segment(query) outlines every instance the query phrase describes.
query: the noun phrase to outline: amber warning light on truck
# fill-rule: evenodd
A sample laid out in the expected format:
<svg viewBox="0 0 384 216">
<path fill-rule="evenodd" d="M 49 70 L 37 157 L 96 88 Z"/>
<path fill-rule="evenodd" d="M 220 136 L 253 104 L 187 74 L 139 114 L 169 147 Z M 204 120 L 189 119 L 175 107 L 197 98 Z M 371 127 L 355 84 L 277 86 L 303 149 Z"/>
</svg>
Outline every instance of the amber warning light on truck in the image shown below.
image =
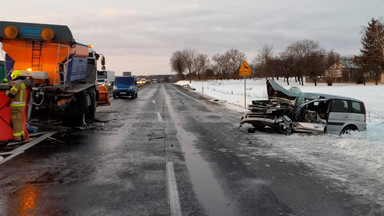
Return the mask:
<svg viewBox="0 0 384 216">
<path fill-rule="evenodd" d="M 41 36 L 41 38 L 47 41 L 51 40 L 53 39 L 55 35 L 53 30 L 50 28 L 43 28 L 45 29 L 40 28 L 26 27 L 22 27 L 21 30 L 20 34 L 22 35 L 37 36 Z M 14 26 L 7 26 L 4 30 L 4 35 L 9 39 L 15 39 L 19 34 L 19 33 L 16 27 Z"/>
<path fill-rule="evenodd" d="M 8 26 L 4 29 L 4 33 L 6 37 L 6 38 L 11 39 L 13 39 L 17 37 L 18 33 L 18 31 L 16 27 L 14 26 Z"/>
</svg>

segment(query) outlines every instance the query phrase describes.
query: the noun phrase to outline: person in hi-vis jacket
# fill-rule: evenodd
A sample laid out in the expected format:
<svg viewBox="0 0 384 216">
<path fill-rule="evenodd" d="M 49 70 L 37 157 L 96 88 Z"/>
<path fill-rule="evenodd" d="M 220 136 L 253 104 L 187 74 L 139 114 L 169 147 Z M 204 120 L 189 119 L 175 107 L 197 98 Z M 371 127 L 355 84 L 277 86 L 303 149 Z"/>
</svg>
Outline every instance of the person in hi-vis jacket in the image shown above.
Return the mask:
<svg viewBox="0 0 384 216">
<path fill-rule="evenodd" d="M 8 96 L 11 100 L 10 108 L 11 110 L 11 120 L 13 131 L 13 139 L 16 141 L 20 141 L 24 140 L 24 127 L 22 122 L 24 110 L 25 109 L 26 91 L 26 86 L 24 82 L 23 72 L 16 70 L 12 72 L 11 76 L 12 80 L 11 82 L 12 88 L 6 92 L 7 98 Z"/>
</svg>

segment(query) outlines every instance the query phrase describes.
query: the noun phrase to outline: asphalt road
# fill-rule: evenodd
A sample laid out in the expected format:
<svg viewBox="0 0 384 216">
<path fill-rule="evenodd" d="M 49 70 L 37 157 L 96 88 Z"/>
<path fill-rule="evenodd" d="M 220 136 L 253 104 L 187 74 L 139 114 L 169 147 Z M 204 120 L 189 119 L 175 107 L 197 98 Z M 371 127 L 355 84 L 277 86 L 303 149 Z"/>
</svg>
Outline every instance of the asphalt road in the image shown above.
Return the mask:
<svg viewBox="0 0 384 216">
<path fill-rule="evenodd" d="M 383 215 L 382 208 L 362 197 L 353 196 L 333 186 L 332 181 L 319 177 L 317 172 L 300 163 L 290 163 L 264 156 L 254 155 L 250 157 L 244 146 L 255 148 L 270 148 L 266 144 L 252 138 L 245 129 L 238 129 L 241 114 L 228 110 L 222 104 L 170 84 L 152 84 L 140 88 L 137 99 L 124 98 L 114 99 L 109 107 L 97 107 L 97 122 L 92 125 L 80 128 L 64 129 L 51 139 L 46 140 L 0 166 L 0 215 L 170 215 L 374 215 Z"/>
</svg>

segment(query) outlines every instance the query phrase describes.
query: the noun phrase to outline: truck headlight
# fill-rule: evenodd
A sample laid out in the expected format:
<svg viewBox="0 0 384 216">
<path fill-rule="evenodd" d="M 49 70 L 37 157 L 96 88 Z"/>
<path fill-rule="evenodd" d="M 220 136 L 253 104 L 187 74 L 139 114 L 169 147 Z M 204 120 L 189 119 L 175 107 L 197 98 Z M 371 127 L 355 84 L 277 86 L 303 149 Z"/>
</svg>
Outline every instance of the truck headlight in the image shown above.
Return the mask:
<svg viewBox="0 0 384 216">
<path fill-rule="evenodd" d="M 117 88 L 114 84 L 113 89 L 114 90 L 118 89 Z"/>
</svg>

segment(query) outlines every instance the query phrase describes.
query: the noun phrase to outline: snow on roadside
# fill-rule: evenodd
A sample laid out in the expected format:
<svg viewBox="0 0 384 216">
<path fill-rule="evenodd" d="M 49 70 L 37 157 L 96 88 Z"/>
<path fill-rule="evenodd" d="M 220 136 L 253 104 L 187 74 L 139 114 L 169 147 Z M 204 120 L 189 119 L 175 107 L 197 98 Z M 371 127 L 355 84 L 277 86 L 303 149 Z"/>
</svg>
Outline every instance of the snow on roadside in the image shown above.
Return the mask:
<svg viewBox="0 0 384 216">
<path fill-rule="evenodd" d="M 300 86 L 292 81 L 290 87 L 280 79 L 278 83 L 287 89 L 293 86 L 298 86 L 302 92 L 313 92 L 330 94 L 344 96 L 359 99 L 364 101 L 367 111 L 367 131 L 363 132 L 357 132 L 350 135 L 342 136 L 324 134 L 318 135 L 294 134 L 290 136 L 275 134 L 272 136 L 266 132 L 257 133 L 253 135 L 254 139 L 260 140 L 268 145 L 273 144 L 273 148 L 266 148 L 262 150 L 249 146 L 245 146 L 251 154 L 261 154 L 265 156 L 277 157 L 287 161 L 291 161 L 302 162 L 313 168 L 326 177 L 333 179 L 335 183 L 341 188 L 357 195 L 362 195 L 379 203 L 384 203 L 384 191 L 380 188 L 384 186 L 384 85 L 370 85 L 336 84 L 329 86 L 322 84 L 315 86 L 311 83 Z M 228 108 L 241 112 L 247 111 L 244 107 L 244 80 L 214 80 L 212 81 L 179 81 L 177 85 L 188 85 L 198 93 L 226 102 Z M 251 100 L 267 99 L 265 80 L 246 80 L 247 98 L 247 104 L 251 103 Z"/>
</svg>

